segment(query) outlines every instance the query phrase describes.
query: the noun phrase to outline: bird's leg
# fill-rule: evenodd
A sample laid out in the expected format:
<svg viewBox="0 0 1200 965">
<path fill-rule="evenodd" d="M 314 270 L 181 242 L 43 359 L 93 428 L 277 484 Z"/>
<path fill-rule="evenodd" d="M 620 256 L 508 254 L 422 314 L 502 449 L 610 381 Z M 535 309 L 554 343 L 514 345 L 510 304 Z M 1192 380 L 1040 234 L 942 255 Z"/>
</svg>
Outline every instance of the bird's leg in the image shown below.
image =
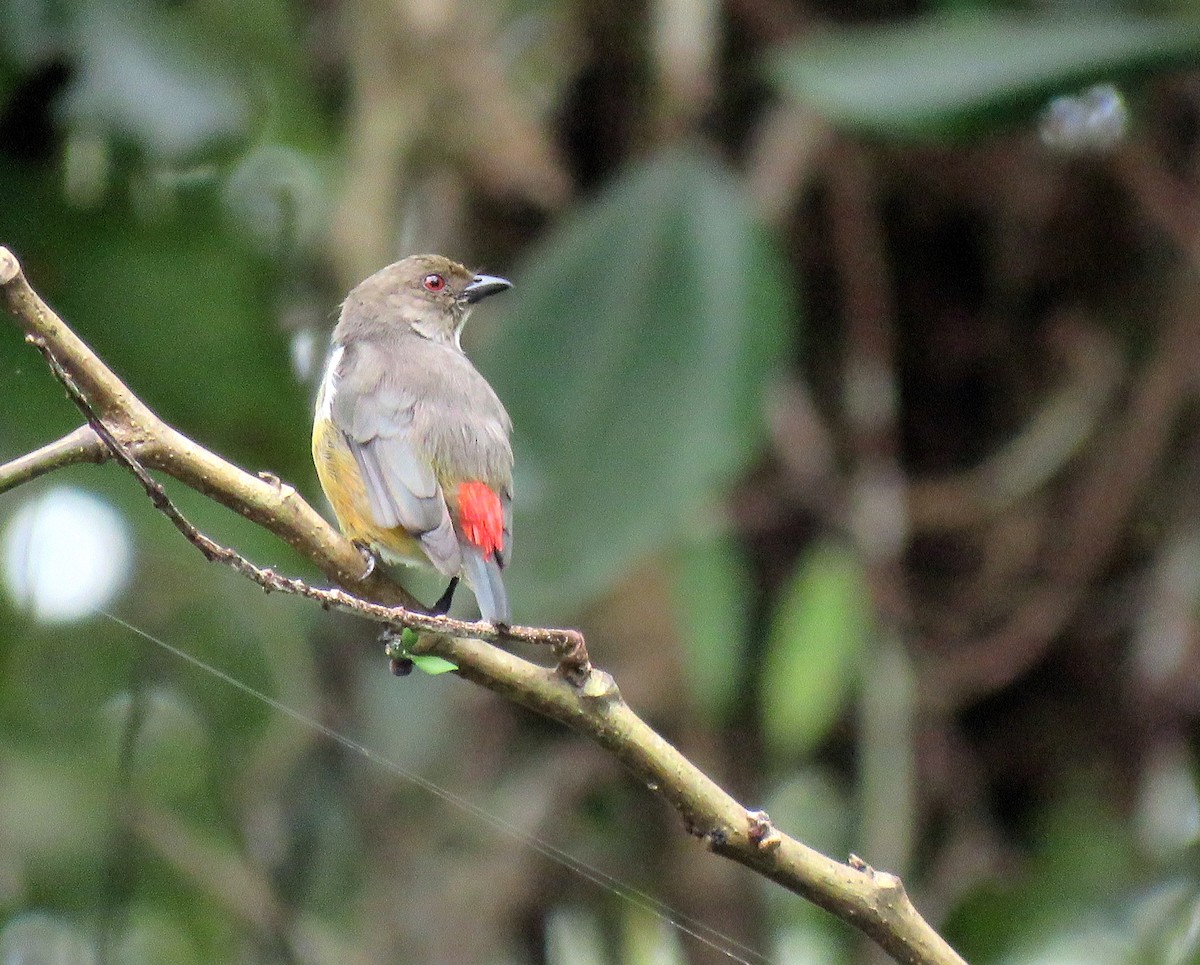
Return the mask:
<svg viewBox="0 0 1200 965">
<path fill-rule="evenodd" d="M 442 616 L 446 614 L 451 606 L 454 594 L 459 582 L 459 577 L 456 576 L 451 579 L 447 588 L 440 598 L 435 602 L 430 611 L 432 615 Z"/>
</svg>

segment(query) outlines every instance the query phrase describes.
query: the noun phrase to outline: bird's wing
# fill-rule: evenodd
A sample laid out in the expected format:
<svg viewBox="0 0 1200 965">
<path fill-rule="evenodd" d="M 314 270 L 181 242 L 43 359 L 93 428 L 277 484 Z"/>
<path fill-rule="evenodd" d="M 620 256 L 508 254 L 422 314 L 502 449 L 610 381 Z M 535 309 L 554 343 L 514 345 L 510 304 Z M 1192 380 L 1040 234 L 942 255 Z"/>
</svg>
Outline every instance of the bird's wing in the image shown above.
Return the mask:
<svg viewBox="0 0 1200 965">
<path fill-rule="evenodd" d="M 373 520 L 381 529 L 401 528 L 417 537 L 433 565 L 446 576 L 456 575 L 462 567 L 461 553 L 443 492 L 428 460 L 424 458 L 413 442 L 415 400 L 402 390 L 381 380 L 370 380 L 365 386 L 348 371 L 338 386 L 331 405 L 332 421 L 345 435 L 362 477 Z"/>
</svg>

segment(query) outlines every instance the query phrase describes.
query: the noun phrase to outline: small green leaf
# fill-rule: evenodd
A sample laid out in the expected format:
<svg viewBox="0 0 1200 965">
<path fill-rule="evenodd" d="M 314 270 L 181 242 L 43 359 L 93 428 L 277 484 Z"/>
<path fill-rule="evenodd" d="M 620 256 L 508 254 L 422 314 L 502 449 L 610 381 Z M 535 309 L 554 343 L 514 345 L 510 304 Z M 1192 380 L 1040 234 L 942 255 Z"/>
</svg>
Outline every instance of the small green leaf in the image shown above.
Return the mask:
<svg viewBox="0 0 1200 965">
<path fill-rule="evenodd" d="M 416 668 L 429 675 L 434 676 L 458 670 L 457 665 L 441 657 L 430 654 L 413 654 L 410 649 L 415 646 L 419 638 L 418 632 L 409 627 L 404 627 L 398 639 L 393 638 L 386 649 L 387 656 L 393 660 L 407 660 Z"/>
<path fill-rule="evenodd" d="M 1200 22 L 1078 12 L 1068 16 L 1005 16 L 966 11 L 919 18 L 900 25 L 849 29 L 787 48 L 773 65 L 772 74 L 784 92 L 837 123 L 870 129 L 880 134 L 903 137 L 973 131 L 1011 117 L 1013 112 L 1036 110 L 1048 97 L 1100 81 L 1118 82 L 1147 69 L 1193 64 L 1200 53 Z"/>
<path fill-rule="evenodd" d="M 416 655 L 410 654 L 408 658 L 417 669 L 429 675 L 434 676 L 458 670 L 457 665 L 436 655 Z"/>
<path fill-rule="evenodd" d="M 802 558 L 773 618 L 765 661 L 762 686 L 763 728 L 769 747 L 780 756 L 806 755 L 824 738 L 838 718 L 856 682 L 861 656 L 869 639 L 871 619 L 869 594 L 860 560 L 850 549 L 834 543 L 818 544 Z"/>
</svg>

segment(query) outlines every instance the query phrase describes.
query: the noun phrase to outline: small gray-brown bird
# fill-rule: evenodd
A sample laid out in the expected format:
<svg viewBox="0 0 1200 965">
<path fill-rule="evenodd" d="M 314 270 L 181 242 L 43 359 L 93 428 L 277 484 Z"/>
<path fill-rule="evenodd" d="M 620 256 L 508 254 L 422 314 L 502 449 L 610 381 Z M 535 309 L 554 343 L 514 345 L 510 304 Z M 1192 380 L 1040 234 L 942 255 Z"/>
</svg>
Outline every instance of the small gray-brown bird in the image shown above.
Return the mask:
<svg viewBox="0 0 1200 965">
<path fill-rule="evenodd" d="M 460 348 L 460 334 L 475 302 L 512 287 L 506 279 L 476 274 L 440 255 L 414 255 L 383 268 L 353 289 L 343 304 L 317 401 L 311 449 L 320 481 L 345 535 L 391 561 L 430 565 L 451 581 L 434 611 L 446 612 L 460 576 L 470 585 L 484 619 L 500 626 L 511 623 L 511 612 L 501 573 L 510 559 L 513 455 L 509 439 L 511 421 L 497 395 Z"/>
</svg>

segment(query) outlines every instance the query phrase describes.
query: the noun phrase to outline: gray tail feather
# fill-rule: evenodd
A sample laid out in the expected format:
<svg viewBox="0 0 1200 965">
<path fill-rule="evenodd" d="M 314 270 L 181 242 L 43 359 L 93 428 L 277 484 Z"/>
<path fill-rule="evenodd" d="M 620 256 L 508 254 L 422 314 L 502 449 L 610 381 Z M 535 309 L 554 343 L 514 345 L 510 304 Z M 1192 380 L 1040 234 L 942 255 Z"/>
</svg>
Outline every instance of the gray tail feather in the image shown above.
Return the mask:
<svg viewBox="0 0 1200 965">
<path fill-rule="evenodd" d="M 511 625 L 511 613 L 509 601 L 502 579 L 500 566 L 494 555 L 489 559 L 484 558 L 482 551 L 472 546 L 463 546 L 464 576 L 475 597 L 483 619 L 494 624 Z"/>
</svg>

